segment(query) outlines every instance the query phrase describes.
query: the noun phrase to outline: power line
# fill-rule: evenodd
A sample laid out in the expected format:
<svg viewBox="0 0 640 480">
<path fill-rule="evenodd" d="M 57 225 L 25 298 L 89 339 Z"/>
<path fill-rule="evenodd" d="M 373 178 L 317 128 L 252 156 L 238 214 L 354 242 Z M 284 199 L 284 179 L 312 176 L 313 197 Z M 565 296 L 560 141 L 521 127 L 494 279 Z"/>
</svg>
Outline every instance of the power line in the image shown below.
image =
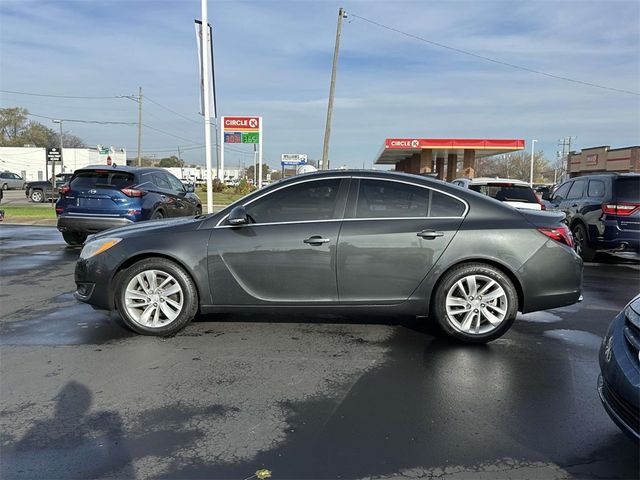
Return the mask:
<svg viewBox="0 0 640 480">
<path fill-rule="evenodd" d="M 200 125 L 201 122 L 196 121 L 181 114 L 153 100 L 147 96 L 145 94 L 145 99 L 150 102 L 161 108 L 182 118 L 190 122 Z"/>
<path fill-rule="evenodd" d="M 79 96 L 63 95 L 45 94 L 30 92 L 26 92 L 6 90 L 0 90 L 0 93 L 6 93 L 10 94 L 31 96 L 42 97 L 58 98 L 73 99 L 116 99 L 121 97 L 115 96 Z"/>
<path fill-rule="evenodd" d="M 142 126 L 166 135 L 179 139 L 186 141 L 192 144 L 198 144 L 198 142 L 192 140 L 184 137 L 179 136 L 163 130 L 151 126 L 147 124 L 143 123 Z"/>
<path fill-rule="evenodd" d="M 135 125 L 138 123 L 133 122 L 111 121 L 88 120 L 72 119 L 68 119 L 56 117 L 52 117 L 34 114 L 32 113 L 27 113 L 28 116 L 47 119 L 52 120 L 61 120 L 65 122 L 81 123 L 86 124 L 94 124 L 117 125 Z"/>
<path fill-rule="evenodd" d="M 499 60 L 454 47 L 430 40 L 420 36 L 391 27 L 353 13 L 348 12 L 349 15 L 379 27 L 437 47 L 448 50 L 501 65 L 556 79 L 606 90 L 638 96 L 640 96 L 640 92 L 615 88 L 584 81 L 568 77 L 558 75 Z"/>
</svg>

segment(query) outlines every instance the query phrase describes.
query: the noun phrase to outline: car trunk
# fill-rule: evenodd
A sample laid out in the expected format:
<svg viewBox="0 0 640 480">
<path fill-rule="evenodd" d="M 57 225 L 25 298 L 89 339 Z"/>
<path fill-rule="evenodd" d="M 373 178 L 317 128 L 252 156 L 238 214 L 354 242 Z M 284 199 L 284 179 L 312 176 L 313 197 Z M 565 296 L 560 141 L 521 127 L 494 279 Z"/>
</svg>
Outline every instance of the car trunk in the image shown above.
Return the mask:
<svg viewBox="0 0 640 480">
<path fill-rule="evenodd" d="M 619 177 L 614 180 L 612 204 L 616 206 L 613 214 L 617 221 L 618 227 L 622 230 L 640 231 L 640 176 Z"/>
<path fill-rule="evenodd" d="M 67 213 L 87 213 L 85 214 L 115 216 L 125 214 L 132 208 L 132 203 L 136 200 L 124 194 L 121 189 L 131 186 L 134 182 L 134 175 L 128 172 L 120 172 L 96 170 L 79 172 L 72 180 L 69 185 L 70 189 L 65 196 L 66 202 L 65 209 Z"/>
</svg>

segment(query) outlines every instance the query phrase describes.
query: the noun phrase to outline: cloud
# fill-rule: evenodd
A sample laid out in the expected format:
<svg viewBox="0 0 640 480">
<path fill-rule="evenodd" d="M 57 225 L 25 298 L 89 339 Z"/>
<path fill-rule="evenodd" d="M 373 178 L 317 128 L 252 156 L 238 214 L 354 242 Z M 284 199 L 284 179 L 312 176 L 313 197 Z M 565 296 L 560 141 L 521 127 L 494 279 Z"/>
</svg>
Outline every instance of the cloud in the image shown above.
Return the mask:
<svg viewBox="0 0 640 480">
<path fill-rule="evenodd" d="M 407 2 L 335 1 L 209 1 L 209 13 L 214 32 L 218 104 L 223 114 L 256 114 L 265 117 L 265 157 L 275 167 L 282 152 L 301 152 L 317 158 L 321 155 L 337 10 L 342 4 L 350 14 L 344 24 L 338 73 L 331 150 L 332 163 L 358 167 L 371 162 L 387 136 L 539 138 L 539 146 L 552 155 L 558 137 L 576 134 L 578 146 L 638 144 L 640 105 L 637 97 L 564 82 L 505 67 L 437 47 L 379 27 L 354 16 L 360 16 L 446 45 L 536 69 L 623 89 L 638 90 L 640 41 L 637 34 L 640 5 L 634 1 L 551 2 L 489 1 Z M 193 19 L 200 16 L 200 1 L 114 1 L 110 2 L 64 1 L 5 1 L 0 4 L 0 84 L 2 89 L 73 95 L 131 95 L 142 85 L 145 96 L 192 119 L 188 121 L 149 102 L 143 102 L 143 122 L 192 141 L 188 142 L 150 130 L 143 132 L 143 149 L 160 150 L 203 143 L 198 94 L 198 80 Z M 98 100 L 66 100 L 1 94 L 2 106 L 22 105 L 34 113 L 56 117 L 137 121 L 137 104 L 126 99 Z M 68 127 L 89 142 L 125 146 L 132 150 L 136 144 L 136 127 L 79 125 Z M 203 150 L 196 149 L 185 152 L 186 161 L 203 162 Z M 239 162 L 252 153 L 229 152 L 228 161 Z"/>
</svg>

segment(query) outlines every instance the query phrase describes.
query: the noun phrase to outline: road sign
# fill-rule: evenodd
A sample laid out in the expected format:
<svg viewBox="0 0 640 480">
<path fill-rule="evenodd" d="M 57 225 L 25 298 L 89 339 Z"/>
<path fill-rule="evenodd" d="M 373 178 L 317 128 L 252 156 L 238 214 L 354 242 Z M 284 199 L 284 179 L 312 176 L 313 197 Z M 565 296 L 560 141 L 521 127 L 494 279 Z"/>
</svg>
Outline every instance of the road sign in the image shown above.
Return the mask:
<svg viewBox="0 0 640 480">
<path fill-rule="evenodd" d="M 62 153 L 59 148 L 50 148 L 46 149 L 46 159 L 48 163 L 58 162 L 62 162 Z"/>
<path fill-rule="evenodd" d="M 246 131 L 260 131 L 260 117 L 241 117 L 235 116 L 233 117 L 223 117 L 223 129 L 225 132 L 230 131 L 237 131 L 241 130 Z"/>
<path fill-rule="evenodd" d="M 307 154 L 281 154 L 281 166 L 299 166 L 307 164 Z"/>
<path fill-rule="evenodd" d="M 256 144 L 260 142 L 259 138 L 260 138 L 259 132 L 255 131 L 257 132 L 242 132 L 241 137 L 241 143 Z"/>
</svg>

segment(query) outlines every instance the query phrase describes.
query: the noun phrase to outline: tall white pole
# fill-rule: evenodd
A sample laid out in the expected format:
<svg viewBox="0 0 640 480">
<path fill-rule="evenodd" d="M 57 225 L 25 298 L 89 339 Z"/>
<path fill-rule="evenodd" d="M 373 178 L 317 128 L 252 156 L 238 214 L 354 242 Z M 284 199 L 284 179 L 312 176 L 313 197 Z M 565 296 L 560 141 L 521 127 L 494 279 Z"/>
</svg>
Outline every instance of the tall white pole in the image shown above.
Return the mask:
<svg viewBox="0 0 640 480">
<path fill-rule="evenodd" d="M 213 192 L 211 174 L 212 167 L 211 150 L 211 134 L 210 129 L 211 125 L 210 112 L 210 84 L 209 73 L 210 49 L 209 47 L 210 43 L 207 12 L 207 0 L 201 0 L 202 32 L 202 37 L 201 41 L 202 49 L 202 69 L 203 91 L 203 109 L 205 128 L 205 154 L 207 177 L 206 175 L 207 187 L 207 213 L 213 213 Z"/>
<path fill-rule="evenodd" d="M 224 187 L 224 151 L 224 125 L 225 117 L 223 116 L 220 121 L 221 124 L 219 141 L 220 151 L 220 168 L 222 172 L 222 175 L 220 175 L 218 170 L 218 176 L 219 180 L 223 182 Z"/>
<path fill-rule="evenodd" d="M 263 118 L 258 116 L 259 120 L 259 139 L 258 170 L 258 188 L 262 188 L 263 180 L 263 170 L 262 166 L 263 162 L 263 148 L 262 150 L 263 142 Z"/>
<path fill-rule="evenodd" d="M 535 143 L 539 140 L 535 139 L 532 139 L 531 155 L 530 176 L 530 186 L 534 185 L 533 184 L 534 168 L 534 163 Z"/>
</svg>

